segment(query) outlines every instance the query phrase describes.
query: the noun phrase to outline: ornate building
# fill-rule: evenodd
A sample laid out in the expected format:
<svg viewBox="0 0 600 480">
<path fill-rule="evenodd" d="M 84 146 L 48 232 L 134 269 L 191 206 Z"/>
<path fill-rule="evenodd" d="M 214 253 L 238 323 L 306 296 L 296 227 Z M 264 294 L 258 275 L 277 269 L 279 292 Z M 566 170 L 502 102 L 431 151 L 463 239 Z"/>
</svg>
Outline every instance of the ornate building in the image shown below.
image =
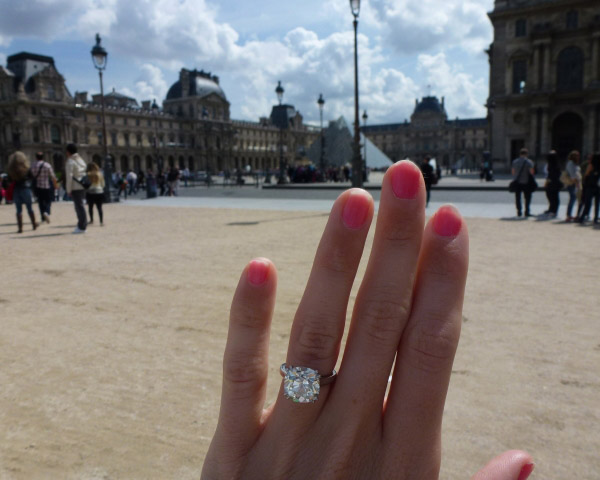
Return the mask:
<svg viewBox="0 0 600 480">
<path fill-rule="evenodd" d="M 570 150 L 579 149 L 585 154 L 599 150 L 600 102 L 600 3 L 596 0 L 496 0 L 494 9 L 489 15 L 494 28 L 494 39 L 488 52 L 490 64 L 490 87 L 488 110 L 492 125 L 490 142 L 494 163 L 499 167 L 508 168 L 510 160 L 517 156 L 520 148 L 527 147 L 532 158 L 539 161 L 552 148 L 556 149 L 563 161 Z"/>
<path fill-rule="evenodd" d="M 145 100 L 140 106 L 136 100 L 113 91 L 105 95 L 105 111 L 108 150 L 116 170 L 125 171 L 132 168 L 138 171 L 167 165 L 216 172 L 250 165 L 253 169 L 278 168 L 281 156 L 285 164 L 293 164 L 304 156 L 304 151 L 318 135 L 318 129 L 304 125 L 302 117 L 291 105 L 274 106 L 270 119 L 262 118 L 257 122 L 230 120 L 230 103 L 219 84 L 219 78 L 204 71 L 182 69 L 178 79 L 169 90 L 162 107 Z M 17 149 L 23 150 L 31 159 L 36 151 L 43 151 L 58 172 L 63 169 L 65 145 L 71 142 L 78 144 L 83 157 L 102 165 L 103 150 L 101 106 L 101 95 L 94 95 L 89 101 L 87 92 L 70 93 L 63 77 L 56 69 L 53 58 L 24 52 L 8 57 L 6 69 L 0 65 L 0 171 L 5 169 L 8 156 Z"/>
<path fill-rule="evenodd" d="M 487 120 L 484 118 L 448 120 L 443 96 L 440 103 L 437 97 L 429 96 L 415 101 L 415 108 L 411 116 L 410 123 L 385 124 L 363 127 L 362 130 L 371 141 L 393 161 L 408 158 L 418 161 L 422 160 L 427 154 L 435 158 L 445 167 L 472 168 L 479 164 L 483 150 L 488 150 L 487 129 Z"/>
</svg>

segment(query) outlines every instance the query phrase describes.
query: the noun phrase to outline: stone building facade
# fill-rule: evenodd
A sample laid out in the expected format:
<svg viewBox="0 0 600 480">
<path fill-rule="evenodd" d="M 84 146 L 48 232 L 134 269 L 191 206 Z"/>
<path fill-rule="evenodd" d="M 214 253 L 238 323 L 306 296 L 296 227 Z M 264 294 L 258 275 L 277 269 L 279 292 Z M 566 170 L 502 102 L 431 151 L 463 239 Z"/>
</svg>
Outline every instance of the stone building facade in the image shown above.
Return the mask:
<svg viewBox="0 0 600 480">
<path fill-rule="evenodd" d="M 482 152 L 488 149 L 488 124 L 486 118 L 460 119 L 449 120 L 445 109 L 444 98 L 440 100 L 433 96 L 427 96 L 415 101 L 415 108 L 411 116 L 410 122 L 391 124 L 383 124 L 363 127 L 362 131 L 380 150 L 394 162 L 405 158 L 409 158 L 415 161 L 421 161 L 427 155 L 437 159 L 444 168 L 474 168 L 481 162 Z"/>
<path fill-rule="evenodd" d="M 596 0 L 496 0 L 494 10 L 488 14 L 494 27 L 494 39 L 488 52 L 490 64 L 490 87 L 488 110 L 491 121 L 491 149 L 494 162 L 498 167 L 508 168 L 509 162 L 517 156 L 520 148 L 527 147 L 532 158 L 539 162 L 551 148 L 556 149 L 563 162 L 570 150 L 576 149 L 585 154 L 599 150 L 600 104 L 600 3 Z"/>
<path fill-rule="evenodd" d="M 105 115 L 108 152 L 117 171 L 156 169 L 169 166 L 216 172 L 249 166 L 255 169 L 278 169 L 281 156 L 285 164 L 294 164 L 302 158 L 305 150 L 318 135 L 318 130 L 303 123 L 302 116 L 291 106 L 274 106 L 270 117 L 254 122 L 231 120 L 230 105 L 217 77 L 204 71 L 181 69 L 178 81 L 171 86 L 161 108 L 148 100 L 139 105 L 136 100 L 114 91 L 105 94 Z M 36 151 L 43 151 L 58 172 L 63 169 L 65 145 L 71 142 L 78 144 L 84 158 L 103 164 L 101 96 L 95 95 L 89 100 L 87 92 L 70 93 L 64 78 L 55 67 L 54 58 L 24 52 L 8 57 L 6 69 L 0 65 L 0 171 L 5 170 L 8 156 L 18 148 L 32 158 Z"/>
</svg>

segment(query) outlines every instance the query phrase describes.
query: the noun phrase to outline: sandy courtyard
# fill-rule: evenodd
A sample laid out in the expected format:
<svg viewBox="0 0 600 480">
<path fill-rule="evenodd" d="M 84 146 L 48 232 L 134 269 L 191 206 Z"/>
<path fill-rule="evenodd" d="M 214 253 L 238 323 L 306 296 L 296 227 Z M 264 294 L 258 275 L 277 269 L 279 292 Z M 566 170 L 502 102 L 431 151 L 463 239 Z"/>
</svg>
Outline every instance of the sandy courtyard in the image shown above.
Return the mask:
<svg viewBox="0 0 600 480">
<path fill-rule="evenodd" d="M 0 326 L 0 479 L 197 479 L 215 426 L 220 392 L 220 366 L 226 334 L 229 304 L 242 267 L 254 256 L 269 256 L 278 267 L 280 283 L 271 344 L 270 399 L 274 397 L 281 380 L 276 369 L 285 357 L 290 326 L 326 216 L 316 212 L 278 212 L 188 208 L 162 208 L 113 205 L 106 207 L 106 227 L 91 226 L 85 235 L 70 235 L 75 219 L 72 204 L 55 204 L 52 224 L 20 235 L 15 234 L 14 206 L 0 206 Z M 471 261 L 464 314 L 464 324 L 446 407 L 442 479 L 467 479 L 492 456 L 508 448 L 527 448 L 537 461 L 533 479 L 596 480 L 600 478 L 600 316 L 599 304 L 600 230 L 550 222 L 468 219 L 471 238 Z"/>
</svg>

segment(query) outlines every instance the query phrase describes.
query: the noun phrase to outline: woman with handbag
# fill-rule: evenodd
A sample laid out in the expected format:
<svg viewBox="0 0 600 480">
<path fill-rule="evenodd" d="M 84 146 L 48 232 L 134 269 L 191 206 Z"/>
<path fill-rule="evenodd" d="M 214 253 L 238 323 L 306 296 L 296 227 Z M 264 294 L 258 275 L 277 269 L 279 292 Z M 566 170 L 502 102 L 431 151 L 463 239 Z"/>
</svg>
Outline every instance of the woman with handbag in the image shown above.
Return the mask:
<svg viewBox="0 0 600 480">
<path fill-rule="evenodd" d="M 561 181 L 566 187 L 569 194 L 569 202 L 567 208 L 567 212 L 566 221 L 569 222 L 574 220 L 572 213 L 573 208 L 581 190 L 581 170 L 579 166 L 580 158 L 580 153 L 575 150 L 568 154 L 568 160 L 565 171 L 561 174 Z"/>
<path fill-rule="evenodd" d="M 104 195 L 105 181 L 102 173 L 98 165 L 93 161 L 88 164 L 86 169 L 88 177 L 91 183 L 90 187 L 86 190 L 86 199 L 88 206 L 88 211 L 90 220 L 89 223 L 93 225 L 93 207 L 96 206 L 101 226 L 103 226 L 103 213 L 102 206 L 104 202 Z"/>
<path fill-rule="evenodd" d="M 552 218 L 555 218 L 557 214 L 559 206 L 559 196 L 560 190 L 564 187 L 560 179 L 561 173 L 557 152 L 553 149 L 548 153 L 547 158 L 546 170 L 547 176 L 545 186 L 545 191 L 549 204 L 548 209 L 544 213 Z"/>
<path fill-rule="evenodd" d="M 8 173 L 11 179 L 14 183 L 13 200 L 15 204 L 18 227 L 18 233 L 23 233 L 23 225 L 22 208 L 25 204 L 34 231 L 38 227 L 32 205 L 32 197 L 31 188 L 33 176 L 31 172 L 29 160 L 23 152 L 18 151 L 10 156 L 8 167 Z"/>
<path fill-rule="evenodd" d="M 587 166 L 585 174 L 583 178 L 583 190 L 582 209 L 576 221 L 577 223 L 584 223 L 588 220 L 589 214 L 591 210 L 592 200 L 595 200 L 594 219 L 594 224 L 598 224 L 599 209 L 600 203 L 600 190 L 599 186 L 600 176 L 600 153 L 595 153 L 592 158 L 591 162 Z"/>
</svg>

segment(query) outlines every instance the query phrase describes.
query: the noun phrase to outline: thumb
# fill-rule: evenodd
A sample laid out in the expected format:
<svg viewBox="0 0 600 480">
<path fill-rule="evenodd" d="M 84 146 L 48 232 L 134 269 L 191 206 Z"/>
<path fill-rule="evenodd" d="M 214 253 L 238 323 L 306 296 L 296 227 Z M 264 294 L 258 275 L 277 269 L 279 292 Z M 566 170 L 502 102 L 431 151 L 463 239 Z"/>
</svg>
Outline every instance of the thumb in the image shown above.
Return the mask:
<svg viewBox="0 0 600 480">
<path fill-rule="evenodd" d="M 519 450 L 512 450 L 503 453 L 491 460 L 488 464 L 472 477 L 472 480 L 526 480 L 533 470 L 534 466 L 532 457 L 527 452 Z"/>
</svg>

